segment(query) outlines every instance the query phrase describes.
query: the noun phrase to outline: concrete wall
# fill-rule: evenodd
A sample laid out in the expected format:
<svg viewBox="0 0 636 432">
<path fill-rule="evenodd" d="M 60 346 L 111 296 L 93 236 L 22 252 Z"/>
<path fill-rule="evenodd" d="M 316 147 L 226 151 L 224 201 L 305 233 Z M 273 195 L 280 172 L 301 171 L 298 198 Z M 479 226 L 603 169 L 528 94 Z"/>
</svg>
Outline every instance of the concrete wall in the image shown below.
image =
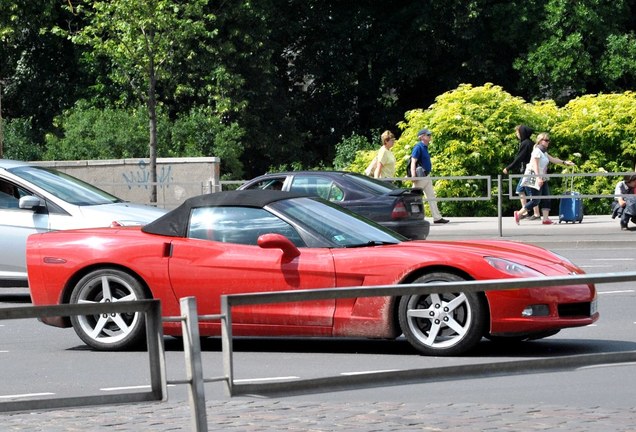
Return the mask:
<svg viewBox="0 0 636 432">
<path fill-rule="evenodd" d="M 51 167 L 85 181 L 125 200 L 138 203 L 150 203 L 151 188 L 149 159 L 121 159 L 115 160 L 44 161 L 33 163 L 42 166 Z M 157 158 L 157 206 L 171 209 L 177 206 L 187 198 L 201 194 L 220 191 L 221 187 L 219 176 L 220 159 L 216 157 L 195 157 L 191 158 Z"/>
</svg>

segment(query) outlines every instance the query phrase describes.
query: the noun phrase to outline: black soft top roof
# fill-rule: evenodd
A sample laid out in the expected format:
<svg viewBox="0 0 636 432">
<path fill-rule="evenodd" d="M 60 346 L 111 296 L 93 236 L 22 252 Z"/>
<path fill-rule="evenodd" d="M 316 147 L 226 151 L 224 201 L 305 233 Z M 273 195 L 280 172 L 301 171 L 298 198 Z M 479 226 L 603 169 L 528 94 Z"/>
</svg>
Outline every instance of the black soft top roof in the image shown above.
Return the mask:
<svg viewBox="0 0 636 432">
<path fill-rule="evenodd" d="M 178 207 L 143 227 L 142 231 L 148 233 L 167 236 L 186 237 L 190 214 L 192 209 L 202 207 L 210 207 L 233 206 L 259 208 L 263 208 L 269 204 L 277 201 L 305 196 L 305 194 L 272 190 L 240 190 L 236 191 L 229 191 L 200 195 L 187 199 Z"/>
</svg>

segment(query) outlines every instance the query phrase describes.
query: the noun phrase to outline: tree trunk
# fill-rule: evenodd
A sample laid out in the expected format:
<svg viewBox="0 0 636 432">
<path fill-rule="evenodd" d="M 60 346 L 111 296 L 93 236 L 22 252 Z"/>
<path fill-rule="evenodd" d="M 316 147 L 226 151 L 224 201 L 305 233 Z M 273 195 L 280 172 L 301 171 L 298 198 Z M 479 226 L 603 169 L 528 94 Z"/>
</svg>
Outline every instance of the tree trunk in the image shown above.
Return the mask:
<svg viewBox="0 0 636 432">
<path fill-rule="evenodd" d="M 150 81 L 149 79 L 148 100 L 149 124 L 149 130 L 150 134 L 149 143 L 150 173 L 151 188 L 150 199 L 151 204 L 157 204 L 157 119 L 156 108 L 157 104 L 156 99 L 156 79 L 153 61 L 151 57 L 149 71 Z"/>
</svg>

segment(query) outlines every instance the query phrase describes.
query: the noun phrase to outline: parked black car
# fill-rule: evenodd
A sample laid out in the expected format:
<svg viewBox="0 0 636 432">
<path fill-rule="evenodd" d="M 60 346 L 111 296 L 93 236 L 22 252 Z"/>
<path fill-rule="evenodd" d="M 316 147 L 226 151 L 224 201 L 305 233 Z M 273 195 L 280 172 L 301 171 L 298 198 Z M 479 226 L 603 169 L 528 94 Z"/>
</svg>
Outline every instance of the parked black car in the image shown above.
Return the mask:
<svg viewBox="0 0 636 432">
<path fill-rule="evenodd" d="M 318 196 L 364 216 L 411 239 L 425 239 L 428 235 L 431 226 L 424 218 L 422 198 L 422 191 L 418 188 L 399 188 L 391 183 L 375 179 L 356 173 L 337 171 L 297 171 L 266 174 L 255 178 L 242 185 L 239 189 L 269 189 L 298 192 L 304 193 L 311 196 Z"/>
</svg>

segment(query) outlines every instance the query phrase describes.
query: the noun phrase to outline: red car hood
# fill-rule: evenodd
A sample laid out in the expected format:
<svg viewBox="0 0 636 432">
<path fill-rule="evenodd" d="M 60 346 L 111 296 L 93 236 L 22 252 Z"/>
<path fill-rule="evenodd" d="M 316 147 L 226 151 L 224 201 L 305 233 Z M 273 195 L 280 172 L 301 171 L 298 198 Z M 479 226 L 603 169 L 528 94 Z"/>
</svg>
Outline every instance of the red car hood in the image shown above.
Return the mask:
<svg viewBox="0 0 636 432">
<path fill-rule="evenodd" d="M 504 257 L 503 255 L 513 257 L 517 256 L 544 261 L 546 260 L 557 263 L 562 261 L 563 259 L 550 251 L 540 247 L 525 243 L 505 240 L 490 240 L 479 239 L 475 240 L 453 241 L 452 242 L 440 241 L 413 241 L 404 243 L 405 245 L 435 249 L 440 248 L 446 249 L 450 246 L 455 250 L 464 252 L 482 254 L 485 256 L 494 255 Z"/>
<path fill-rule="evenodd" d="M 569 272 L 583 273 L 583 271 L 564 258 L 546 249 L 529 244 L 505 240 L 489 240 L 479 239 L 477 240 L 470 240 L 446 242 L 442 241 L 411 241 L 402 243 L 401 246 L 416 249 L 424 249 L 427 254 L 446 254 L 452 261 L 469 256 L 497 257 L 509 260 L 532 268 L 546 275 L 563 274 L 563 267 Z M 549 272 L 548 267 L 557 270 Z"/>
</svg>

